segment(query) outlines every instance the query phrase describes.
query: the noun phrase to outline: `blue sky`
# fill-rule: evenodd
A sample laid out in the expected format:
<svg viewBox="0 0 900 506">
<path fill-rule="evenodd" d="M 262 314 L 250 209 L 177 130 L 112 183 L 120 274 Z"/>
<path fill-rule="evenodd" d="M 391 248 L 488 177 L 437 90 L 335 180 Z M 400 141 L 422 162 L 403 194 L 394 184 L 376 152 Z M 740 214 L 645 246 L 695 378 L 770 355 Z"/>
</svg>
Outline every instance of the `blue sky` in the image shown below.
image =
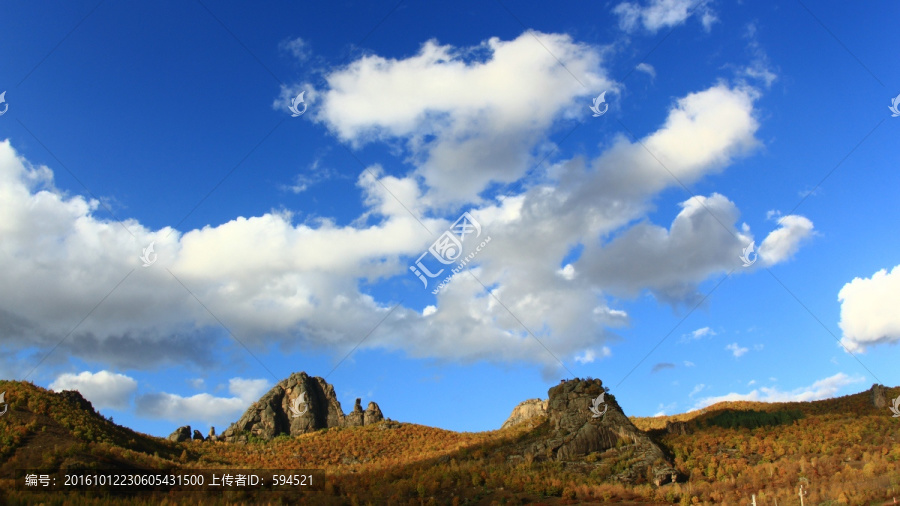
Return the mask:
<svg viewBox="0 0 900 506">
<path fill-rule="evenodd" d="M 638 0 L 631 2 L 481 2 L 272 4 L 263 9 L 233 2 L 29 3 L 7 6 L 1 21 L 0 88 L 8 108 L 0 118 L 0 349 L 0 378 L 25 379 L 54 389 L 77 388 L 116 421 L 150 434 L 166 435 L 177 425 L 224 428 L 276 382 L 301 369 L 333 383 L 346 412 L 358 396 L 394 419 L 466 431 L 497 429 L 518 401 L 542 396 L 563 377 L 600 377 L 629 415 L 674 414 L 727 399 L 812 400 L 859 392 L 873 383 L 900 384 L 896 366 L 900 325 L 900 244 L 896 142 L 900 121 L 888 108 L 900 93 L 899 36 L 886 21 L 900 16 L 897 3 L 783 2 L 778 4 L 689 0 Z M 478 226 L 459 243 L 470 262 L 437 293 L 431 293 L 452 268 L 427 251 L 465 212 Z M 443 274 L 423 284 L 410 270 L 422 254 L 425 268 Z M 289 107 L 302 91 L 306 112 L 294 118 Z M 592 103 L 604 91 L 604 114 L 594 117 Z M 152 263 L 144 268 L 141 254 L 153 242 Z M 739 257 L 752 241 L 749 267 Z M 451 261 L 458 251 L 436 248 Z"/>
</svg>

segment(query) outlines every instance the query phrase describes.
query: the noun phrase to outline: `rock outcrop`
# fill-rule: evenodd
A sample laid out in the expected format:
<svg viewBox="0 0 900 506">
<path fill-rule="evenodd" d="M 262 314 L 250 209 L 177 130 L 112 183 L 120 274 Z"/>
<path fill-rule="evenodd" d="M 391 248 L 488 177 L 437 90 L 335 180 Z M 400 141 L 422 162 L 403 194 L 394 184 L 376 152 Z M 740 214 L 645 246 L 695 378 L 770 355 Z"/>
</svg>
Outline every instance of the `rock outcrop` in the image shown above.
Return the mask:
<svg viewBox="0 0 900 506">
<path fill-rule="evenodd" d="M 509 418 L 502 424 L 501 429 L 513 426 L 526 421 L 531 420 L 537 417 L 546 415 L 548 401 L 539 399 L 529 399 L 515 406 Z"/>
<path fill-rule="evenodd" d="M 193 440 L 202 442 L 206 440 L 200 431 L 195 429 L 194 431 L 193 429 Z"/>
<path fill-rule="evenodd" d="M 166 438 L 170 441 L 178 442 L 189 441 L 191 438 L 191 426 L 182 426 L 177 429 L 171 434 Z"/>
<path fill-rule="evenodd" d="M 281 435 L 294 436 L 325 428 L 362 426 L 380 422 L 384 418 L 377 403 L 370 402 L 367 410 L 362 411 L 361 400 L 357 399 L 353 410 L 349 414 L 345 415 L 337 398 L 333 387 L 320 377 L 310 377 L 304 372 L 299 372 L 280 382 L 250 407 L 239 420 L 227 428 L 216 440 L 229 442 L 244 441 L 249 436 L 269 440 Z"/>
<path fill-rule="evenodd" d="M 530 443 L 524 452 L 535 458 L 543 458 L 566 462 L 584 462 L 583 457 L 593 454 L 601 456 L 608 454 L 612 457 L 628 450 L 628 467 L 615 478 L 624 482 L 633 483 L 645 476 L 657 485 L 677 480 L 678 473 L 669 462 L 663 450 L 645 433 L 634 426 L 624 413 L 613 395 L 606 393 L 600 380 L 576 380 L 564 382 L 550 389 L 546 412 L 548 417 L 549 433 Z M 599 402 L 594 413 L 592 409 L 595 401 Z"/>
<path fill-rule="evenodd" d="M 877 384 L 873 384 L 871 391 L 871 400 L 873 405 L 877 408 L 883 408 L 887 406 L 887 402 L 885 393 L 886 387 L 883 385 Z"/>
</svg>

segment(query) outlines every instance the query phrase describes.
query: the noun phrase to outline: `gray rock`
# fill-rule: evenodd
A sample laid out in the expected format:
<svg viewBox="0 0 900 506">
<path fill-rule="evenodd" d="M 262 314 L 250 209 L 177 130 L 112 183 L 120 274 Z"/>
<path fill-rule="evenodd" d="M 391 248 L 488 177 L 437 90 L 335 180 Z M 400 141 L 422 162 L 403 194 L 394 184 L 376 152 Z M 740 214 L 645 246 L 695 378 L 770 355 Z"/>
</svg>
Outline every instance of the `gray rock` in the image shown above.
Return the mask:
<svg viewBox="0 0 900 506">
<path fill-rule="evenodd" d="M 209 438 L 212 438 L 216 436 L 215 426 L 211 426 L 208 435 Z"/>
<path fill-rule="evenodd" d="M 501 429 L 513 426 L 546 414 L 548 405 L 548 401 L 539 399 L 529 399 L 515 406 L 509 418 L 502 424 Z"/>
<path fill-rule="evenodd" d="M 269 440 L 281 435 L 295 436 L 326 428 L 339 427 L 350 427 L 366 425 L 383 419 L 380 409 L 373 403 L 369 404 L 370 410 L 363 412 L 358 398 L 352 413 L 345 416 L 332 386 L 320 377 L 310 377 L 304 372 L 299 372 L 280 382 L 250 407 L 237 422 L 232 424 L 216 439 L 229 442 L 246 440 L 248 434 L 262 439 Z M 297 417 L 294 407 L 299 413 Z"/>
<path fill-rule="evenodd" d="M 883 408 L 887 406 L 887 402 L 885 392 L 885 386 L 878 384 L 873 384 L 871 391 L 871 400 L 873 405 L 877 408 Z"/>
<path fill-rule="evenodd" d="M 369 402 L 366 410 L 364 414 L 364 425 L 370 425 L 378 423 L 384 420 L 384 417 L 380 408 L 375 402 Z"/>
<path fill-rule="evenodd" d="M 178 442 L 189 441 L 191 438 L 191 426 L 182 426 L 177 429 L 171 434 L 166 438 L 170 441 Z"/>
<path fill-rule="evenodd" d="M 193 429 L 193 440 L 196 441 L 205 441 L 204 437 L 200 431 L 195 429 L 194 431 Z"/>
<path fill-rule="evenodd" d="M 596 418 L 591 410 L 593 400 L 605 391 L 599 379 L 575 380 L 562 383 L 550 389 L 547 407 L 549 434 L 533 444 L 524 452 L 534 455 L 542 455 L 558 461 L 577 461 L 590 454 L 614 449 L 621 445 L 632 445 L 635 451 L 630 467 L 615 477 L 620 481 L 633 483 L 643 476 L 652 475 L 655 485 L 677 480 L 677 471 L 668 461 L 664 452 L 647 434 L 636 428 L 626 416 L 613 395 L 606 393 L 601 411 L 605 410 L 604 415 Z"/>
</svg>

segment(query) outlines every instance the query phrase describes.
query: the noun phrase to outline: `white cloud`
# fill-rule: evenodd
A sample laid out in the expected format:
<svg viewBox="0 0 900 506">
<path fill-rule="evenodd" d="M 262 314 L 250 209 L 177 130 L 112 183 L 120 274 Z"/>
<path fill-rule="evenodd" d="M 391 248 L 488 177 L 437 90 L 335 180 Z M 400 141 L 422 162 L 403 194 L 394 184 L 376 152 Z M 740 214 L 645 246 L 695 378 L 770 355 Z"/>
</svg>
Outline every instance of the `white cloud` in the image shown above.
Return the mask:
<svg viewBox="0 0 900 506">
<path fill-rule="evenodd" d="M 701 383 L 696 385 L 695 386 L 691 392 L 690 391 L 689 397 L 692 397 L 702 391 L 706 388 L 707 388 L 707 385 Z"/>
<path fill-rule="evenodd" d="M 396 304 L 360 291 L 361 282 L 395 278 L 419 288 L 418 280 L 408 272 L 409 264 L 434 240 L 400 203 L 420 217 L 428 229 L 439 234 L 453 222 L 430 205 L 426 193 L 419 177 L 440 148 L 414 142 L 425 128 L 452 145 L 461 131 L 496 140 L 494 130 L 476 121 L 480 105 L 501 113 L 496 122 L 537 114 L 521 139 L 543 138 L 558 118 L 585 113 L 575 99 L 586 92 L 555 62 L 536 55 L 530 35 L 508 42 L 493 41 L 486 46 L 490 56 L 479 64 L 432 44 L 415 57 L 398 61 L 369 56 L 331 75 L 331 107 L 321 121 L 361 142 L 374 127 L 377 134 L 406 139 L 417 168 L 413 174 L 388 176 L 377 165 L 359 173 L 357 184 L 364 211 L 351 225 L 339 226 L 329 219 L 294 226 L 289 211 L 233 219 L 194 230 L 150 229 L 133 219 L 117 224 L 96 217 L 97 202 L 53 190 L 51 170 L 29 165 L 7 141 L 0 144 L 0 273 L 3 343 L 14 350 L 53 346 L 116 285 L 116 291 L 66 340 L 57 354 L 133 368 L 150 368 L 162 362 L 191 360 L 210 366 L 223 334 L 219 322 L 208 313 L 227 318 L 228 328 L 247 346 L 321 347 L 337 354 L 351 350 Z M 685 201 L 669 230 L 645 224 L 654 197 L 677 184 L 666 169 L 685 184 L 721 170 L 755 145 L 754 90 L 718 84 L 676 100 L 663 124 L 635 143 L 618 136 L 596 159 L 579 156 L 554 163 L 539 183 L 506 198 L 478 203 L 472 210 L 492 242 L 480 253 L 471 273 L 456 275 L 425 312 L 399 305 L 362 346 L 405 352 L 409 357 L 462 361 L 533 362 L 556 368 L 557 362 L 540 343 L 564 360 L 588 359 L 585 349 L 599 355 L 616 336 L 610 330 L 629 324 L 626 312 L 608 307 L 607 293 L 651 290 L 671 301 L 691 300 L 697 283 L 733 267 L 749 232 L 733 230 L 738 212 L 733 202 L 718 194 Z M 561 36 L 538 35 L 579 75 L 595 75 L 587 83 L 603 81 L 597 52 Z M 339 105 L 387 91 L 386 77 L 395 78 L 398 89 L 422 88 L 411 109 L 394 94 L 401 110 L 382 118 L 384 104 L 363 105 L 359 117 Z M 239 402 L 201 394 L 192 398 L 156 393 L 155 412 L 174 414 L 182 404 L 188 412 L 233 410 Z M 475 76 L 488 91 L 440 93 L 438 84 Z M 449 105 L 435 126 L 419 113 L 446 95 Z M 579 259 L 571 261 L 573 276 L 559 275 L 561 263 L 578 244 L 585 247 Z M 137 256 L 154 240 L 158 262 L 143 269 Z M 493 149 L 474 152 L 474 167 L 490 166 Z M 561 88 L 548 105 L 536 99 L 557 83 Z M 508 83 L 502 74 L 517 67 L 532 70 Z M 502 92 L 492 88 L 494 80 L 507 85 Z M 507 102 L 508 87 L 521 96 Z M 483 284 L 492 287 L 495 297 L 485 295 Z M 441 63 L 436 54 L 452 56 Z"/>
<path fill-rule="evenodd" d="M 233 397 L 216 397 L 207 393 L 202 393 L 187 397 L 169 393 L 155 393 L 139 396 L 136 403 L 138 415 L 150 418 L 163 419 L 178 423 L 196 421 L 203 421 L 212 425 L 222 425 L 235 421 L 251 404 L 259 399 L 269 388 L 270 383 L 265 379 L 254 379 L 232 378 L 229 382 L 229 391 Z"/>
<path fill-rule="evenodd" d="M 316 117 L 343 140 L 359 144 L 374 140 L 402 139 L 408 147 L 410 159 L 418 166 L 415 175 L 422 178 L 429 189 L 427 199 L 436 204 L 477 200 L 477 195 L 491 182 L 511 182 L 519 179 L 536 162 L 534 148 L 545 142 L 544 133 L 556 120 L 587 115 L 583 99 L 604 90 L 616 90 L 617 86 L 606 75 L 599 50 L 573 41 L 568 35 L 527 32 L 510 41 L 492 38 L 476 48 L 457 48 L 428 40 L 414 56 L 399 60 L 373 56 L 365 56 L 326 76 L 328 87 Z"/>
<path fill-rule="evenodd" d="M 653 66 L 647 63 L 642 62 L 636 66 L 636 70 L 643 72 L 650 76 L 652 78 L 656 78 L 656 72 Z"/>
<path fill-rule="evenodd" d="M 883 343 L 897 343 L 900 339 L 900 268 L 899 264 L 889 272 L 885 269 L 881 269 L 869 278 L 855 278 L 844 285 L 838 294 L 838 299 L 841 303 L 841 316 L 839 325 L 843 333 L 841 342 L 849 351 L 865 351 L 867 347 Z"/>
<path fill-rule="evenodd" d="M 689 361 L 684 361 L 683 363 L 685 367 L 694 367 L 695 365 L 693 362 Z"/>
<path fill-rule="evenodd" d="M 306 60 L 310 55 L 310 49 L 308 43 L 298 36 L 297 38 L 284 40 L 279 44 L 279 48 L 290 53 L 298 60 L 302 61 Z"/>
<path fill-rule="evenodd" d="M 714 330 L 709 327 L 704 327 L 695 330 L 688 334 L 682 336 L 681 342 L 685 342 L 700 339 L 704 337 L 710 337 L 718 335 Z"/>
<path fill-rule="evenodd" d="M 624 2 L 619 4 L 612 10 L 619 18 L 619 27 L 628 32 L 636 31 L 640 26 L 653 34 L 660 29 L 679 25 L 685 22 L 691 14 L 700 14 L 701 22 L 705 30 L 709 31 L 712 25 L 717 19 L 716 15 L 706 6 L 707 0 L 650 0 L 643 6 L 636 2 Z"/>
<path fill-rule="evenodd" d="M 844 386 L 864 381 L 864 377 L 850 377 L 843 373 L 838 373 L 833 376 L 816 381 L 812 385 L 795 389 L 788 392 L 781 391 L 776 388 L 761 387 L 745 394 L 731 393 L 725 395 L 703 398 L 697 402 L 695 409 L 706 407 L 719 402 L 732 401 L 786 402 L 802 402 L 818 400 L 834 397 Z"/>
<path fill-rule="evenodd" d="M 801 243 L 814 235 L 813 224 L 808 218 L 796 215 L 789 215 L 779 218 L 779 227 L 771 232 L 759 246 L 759 255 L 763 265 L 768 266 L 783 262 L 790 259 L 799 249 Z M 777 211 L 773 218 L 778 216 Z"/>
<path fill-rule="evenodd" d="M 731 351 L 734 357 L 739 357 L 748 352 L 750 350 L 745 347 L 740 347 L 737 343 L 733 343 L 726 346 L 725 349 Z"/>
<path fill-rule="evenodd" d="M 61 375 L 49 385 L 50 389 L 57 392 L 65 390 L 77 390 L 98 409 L 105 408 L 120 410 L 126 409 L 130 405 L 130 400 L 137 388 L 137 383 L 132 377 L 104 370 L 94 373 L 86 371 L 77 374 L 66 373 Z"/>
<path fill-rule="evenodd" d="M 598 355 L 597 351 L 593 349 L 589 349 L 584 351 L 581 355 L 575 356 L 575 359 L 578 363 L 583 364 L 593 363 L 597 359 Z M 603 346 L 600 351 L 599 357 L 604 358 L 610 357 L 612 353 L 610 348 L 606 346 Z"/>
</svg>

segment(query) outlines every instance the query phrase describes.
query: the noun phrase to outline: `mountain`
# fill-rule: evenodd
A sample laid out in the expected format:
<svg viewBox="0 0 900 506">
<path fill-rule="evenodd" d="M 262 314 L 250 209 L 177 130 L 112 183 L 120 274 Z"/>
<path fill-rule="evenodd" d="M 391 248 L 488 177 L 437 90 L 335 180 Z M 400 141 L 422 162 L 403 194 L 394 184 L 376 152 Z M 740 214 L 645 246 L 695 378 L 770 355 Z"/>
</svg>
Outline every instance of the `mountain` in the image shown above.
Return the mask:
<svg viewBox="0 0 900 506">
<path fill-rule="evenodd" d="M 606 392 L 599 380 L 573 380 L 550 388 L 548 398 L 518 412 L 524 419 L 497 431 L 462 433 L 388 420 L 367 424 L 361 406 L 331 426 L 293 436 L 286 432 L 269 440 L 251 433 L 262 421 L 250 423 L 246 441 L 173 441 L 136 433 L 102 416 L 77 392 L 56 393 L 24 382 L 0 381 L 9 410 L 0 417 L 0 504 L 199 504 L 303 503 L 308 504 L 504 504 L 517 503 L 572 504 L 618 502 L 624 504 L 749 504 L 753 493 L 758 504 L 798 504 L 798 485 L 803 484 L 806 504 L 875 504 L 900 499 L 900 418 L 892 417 L 893 400 L 900 395 L 900 388 L 874 385 L 872 389 L 853 395 L 813 402 L 771 403 L 728 402 L 672 417 L 626 418 L 614 395 Z M 318 469 L 323 474 L 316 487 L 297 492 L 138 493 L 121 490 L 101 493 L 25 492 L 12 477 L 16 469 L 58 470 L 87 468 L 177 470 L 218 469 Z M 241 420 L 265 406 L 292 406 L 299 386 L 311 402 L 318 384 L 323 396 L 309 405 L 311 421 L 337 414 L 325 383 L 299 373 L 281 383 L 291 392 L 268 392 Z M 545 411 L 531 409 L 546 403 Z M 356 425 L 361 411 L 364 425 Z"/>
</svg>

